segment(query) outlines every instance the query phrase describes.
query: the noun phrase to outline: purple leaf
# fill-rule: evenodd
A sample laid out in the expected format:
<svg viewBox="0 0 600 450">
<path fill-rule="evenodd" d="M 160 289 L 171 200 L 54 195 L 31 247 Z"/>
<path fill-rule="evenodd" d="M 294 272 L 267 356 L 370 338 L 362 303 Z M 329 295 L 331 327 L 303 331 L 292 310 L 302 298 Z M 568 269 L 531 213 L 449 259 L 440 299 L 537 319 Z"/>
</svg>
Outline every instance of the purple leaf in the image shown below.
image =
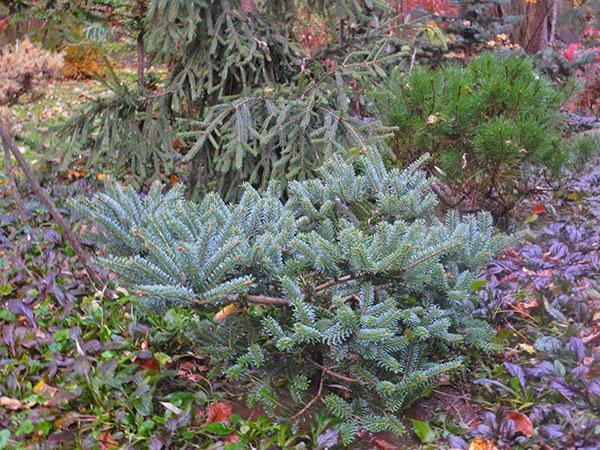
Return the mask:
<svg viewBox="0 0 600 450">
<path fill-rule="evenodd" d="M 561 426 L 557 424 L 550 424 L 548 425 L 544 425 L 540 427 L 540 433 L 544 438 L 549 439 L 555 439 L 564 436 L 563 430 Z"/>
<path fill-rule="evenodd" d="M 582 362 L 584 360 L 585 356 L 585 346 L 581 339 L 577 337 L 571 337 L 570 341 L 569 342 L 569 347 L 575 354 L 578 362 Z"/>
<path fill-rule="evenodd" d="M 530 368 L 527 368 L 526 371 L 528 377 L 533 377 L 538 378 L 554 374 L 554 368 L 553 364 L 547 361 L 542 361 L 542 362 Z"/>
<path fill-rule="evenodd" d="M 575 391 L 571 389 L 571 388 L 564 379 L 556 379 L 552 381 L 551 381 L 549 386 L 553 389 L 570 398 L 579 395 Z"/>
<path fill-rule="evenodd" d="M 524 370 L 518 365 L 512 363 L 506 362 L 505 361 L 504 365 L 510 374 L 514 377 L 518 378 L 520 384 L 523 389 L 525 389 L 526 385 L 526 376 Z"/>
<path fill-rule="evenodd" d="M 469 448 L 469 445 L 461 438 L 457 436 L 453 435 L 449 435 L 447 439 L 450 446 L 452 448 L 460 449 L 465 450 Z"/>
<path fill-rule="evenodd" d="M 553 257 L 559 258 L 563 258 L 567 255 L 569 251 L 567 247 L 567 246 L 560 242 L 555 240 L 553 240 L 553 242 L 550 247 L 549 249 L 550 253 Z"/>
<path fill-rule="evenodd" d="M 544 336 L 537 338 L 534 344 L 535 349 L 541 352 L 551 353 L 555 353 L 559 351 L 562 346 L 559 340 L 552 336 Z"/>
<path fill-rule="evenodd" d="M 318 450 L 322 449 L 325 450 L 335 446 L 339 443 L 339 431 L 332 429 L 327 429 L 317 437 L 317 448 Z"/>
<path fill-rule="evenodd" d="M 592 381 L 588 384 L 587 389 L 588 393 L 589 393 L 597 397 L 600 397 L 600 378 L 595 378 L 591 380 Z"/>
</svg>

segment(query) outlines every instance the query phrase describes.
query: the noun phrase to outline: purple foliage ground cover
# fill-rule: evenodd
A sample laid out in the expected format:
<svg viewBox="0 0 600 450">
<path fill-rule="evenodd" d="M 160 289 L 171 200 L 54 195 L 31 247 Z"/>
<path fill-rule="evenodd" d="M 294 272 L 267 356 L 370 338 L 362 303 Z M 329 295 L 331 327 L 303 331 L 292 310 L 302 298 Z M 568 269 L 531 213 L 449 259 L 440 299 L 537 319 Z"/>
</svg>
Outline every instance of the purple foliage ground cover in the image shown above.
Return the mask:
<svg viewBox="0 0 600 450">
<path fill-rule="evenodd" d="M 600 325 L 599 298 L 597 289 L 600 270 L 600 164 L 590 164 L 587 172 L 567 174 L 564 179 L 571 180 L 557 192 L 538 199 L 548 212 L 534 223 L 530 235 L 524 243 L 506 251 L 489 265 L 483 277 L 489 282 L 480 295 L 481 303 L 474 313 L 492 319 L 499 329 L 519 330 L 521 351 L 505 356 L 504 366 L 509 378 L 508 382 L 487 378 L 477 380 L 492 402 L 520 399 L 527 404 L 525 410 L 534 427 L 533 435 L 529 438 L 515 431 L 515 424 L 500 410 L 488 413 L 472 431 L 470 436 L 489 439 L 504 448 L 600 449 L 600 364 L 599 351 Z M 467 448 L 465 442 L 452 436 L 451 445 Z"/>
</svg>

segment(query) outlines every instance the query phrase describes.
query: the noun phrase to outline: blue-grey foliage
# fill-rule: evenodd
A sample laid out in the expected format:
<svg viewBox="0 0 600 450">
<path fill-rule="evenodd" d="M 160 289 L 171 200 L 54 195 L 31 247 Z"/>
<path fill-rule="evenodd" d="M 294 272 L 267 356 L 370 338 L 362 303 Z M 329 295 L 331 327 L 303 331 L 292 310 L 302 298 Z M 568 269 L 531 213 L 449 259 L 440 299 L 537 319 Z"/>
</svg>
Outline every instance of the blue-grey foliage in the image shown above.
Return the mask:
<svg viewBox="0 0 600 450">
<path fill-rule="evenodd" d="M 402 427 L 394 413 L 444 373 L 459 368 L 466 349 L 489 348 L 493 331 L 487 324 L 470 316 L 477 271 L 513 238 L 495 233 L 488 213 L 462 217 L 450 212 L 445 219 L 438 218 L 436 197 L 430 190 L 432 179 L 419 169 L 426 156 L 405 169 L 387 168 L 379 152 L 365 151 L 356 166 L 336 157 L 323 166 L 317 179 L 290 183 L 286 200 L 275 182 L 263 193 L 247 185 L 239 203 L 227 204 L 216 194 L 207 194 L 199 205 L 186 200 L 179 186 L 164 193 L 157 183 L 145 197 L 114 182 L 92 199 L 81 199 L 75 207 L 101 228 L 107 256 L 100 261 L 119 276 L 120 282 L 134 290 L 147 308 L 164 309 L 175 305 L 194 308 L 206 316 L 234 303 L 238 310 L 221 321 L 199 321 L 197 346 L 211 354 L 216 370 L 223 370 L 229 378 L 250 383 L 250 401 L 262 401 L 270 409 L 278 408 L 280 389 L 287 388 L 299 406 L 288 411 L 292 415 L 309 399 L 323 376 L 325 383 L 324 402 L 331 412 L 343 420 L 342 435 L 347 443 L 359 427 L 400 432 Z"/>
</svg>

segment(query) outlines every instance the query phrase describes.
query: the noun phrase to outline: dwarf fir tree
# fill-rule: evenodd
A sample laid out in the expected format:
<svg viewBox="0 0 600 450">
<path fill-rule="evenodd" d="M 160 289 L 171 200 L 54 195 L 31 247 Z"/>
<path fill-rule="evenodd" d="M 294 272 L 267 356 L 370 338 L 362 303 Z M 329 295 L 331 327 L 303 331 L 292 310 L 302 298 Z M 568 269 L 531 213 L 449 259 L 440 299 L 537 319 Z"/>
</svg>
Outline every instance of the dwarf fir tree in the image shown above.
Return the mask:
<svg viewBox="0 0 600 450">
<path fill-rule="evenodd" d="M 431 181 L 420 168 L 426 157 L 404 170 L 386 168 L 379 152 L 366 151 L 355 168 L 337 156 L 321 169 L 319 178 L 289 184 L 288 199 L 283 201 L 278 183 L 273 183 L 262 193 L 247 185 L 238 203 L 226 204 L 218 194 L 208 194 L 199 205 L 185 200 L 180 186 L 163 194 L 156 183 L 146 197 L 112 182 L 104 192 L 78 202 L 76 208 L 101 228 L 107 254 L 99 260 L 139 297 L 143 306 L 160 311 L 176 305 L 197 311 L 202 318 L 215 313 L 215 320 L 198 320 L 196 347 L 211 357 L 214 377 L 222 374 L 247 386 L 249 403 L 260 401 L 271 411 L 297 418 L 316 395 L 343 424 L 341 428 L 346 442 L 351 441 L 359 427 L 400 433 L 403 427 L 394 413 L 444 374 L 459 368 L 466 349 L 488 349 L 493 332 L 487 324 L 471 316 L 477 271 L 511 239 L 494 232 L 489 214 L 461 217 L 452 213 L 443 221 L 435 215 L 437 201 L 430 189 Z M 282 399 L 283 390 L 289 390 L 292 401 Z"/>
</svg>

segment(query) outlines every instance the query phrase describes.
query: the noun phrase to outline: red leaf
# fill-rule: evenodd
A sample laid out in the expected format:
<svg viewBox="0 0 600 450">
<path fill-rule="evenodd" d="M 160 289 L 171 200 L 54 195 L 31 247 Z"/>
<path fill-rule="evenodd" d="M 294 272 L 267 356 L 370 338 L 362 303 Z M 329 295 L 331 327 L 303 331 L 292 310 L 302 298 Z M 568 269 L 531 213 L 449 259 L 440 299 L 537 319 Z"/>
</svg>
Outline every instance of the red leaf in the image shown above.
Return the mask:
<svg viewBox="0 0 600 450">
<path fill-rule="evenodd" d="M 530 419 L 525 414 L 518 412 L 510 412 L 510 411 L 506 413 L 505 419 L 514 421 L 515 427 L 515 434 L 521 434 L 527 437 L 531 437 L 533 433 L 533 425 Z"/>
<path fill-rule="evenodd" d="M 142 351 L 134 358 L 133 362 L 142 368 L 154 372 L 158 372 L 160 369 L 160 364 L 150 351 Z"/>
<path fill-rule="evenodd" d="M 384 440 L 379 438 L 375 438 L 373 442 L 377 445 L 379 449 L 386 450 L 400 450 L 400 448 L 399 447 Z"/>
<path fill-rule="evenodd" d="M 546 210 L 543 204 L 539 203 L 537 203 L 532 209 L 532 213 L 537 215 L 541 215 L 546 214 L 547 211 Z"/>
<path fill-rule="evenodd" d="M 107 450 L 117 448 L 117 444 L 110 432 L 100 432 L 99 437 L 99 441 L 98 443 L 100 450 Z"/>
<path fill-rule="evenodd" d="M 217 422 L 223 422 L 227 424 L 231 424 L 230 417 L 233 412 L 233 407 L 231 403 L 227 402 L 217 402 L 209 406 L 207 419 L 208 423 Z"/>
</svg>

